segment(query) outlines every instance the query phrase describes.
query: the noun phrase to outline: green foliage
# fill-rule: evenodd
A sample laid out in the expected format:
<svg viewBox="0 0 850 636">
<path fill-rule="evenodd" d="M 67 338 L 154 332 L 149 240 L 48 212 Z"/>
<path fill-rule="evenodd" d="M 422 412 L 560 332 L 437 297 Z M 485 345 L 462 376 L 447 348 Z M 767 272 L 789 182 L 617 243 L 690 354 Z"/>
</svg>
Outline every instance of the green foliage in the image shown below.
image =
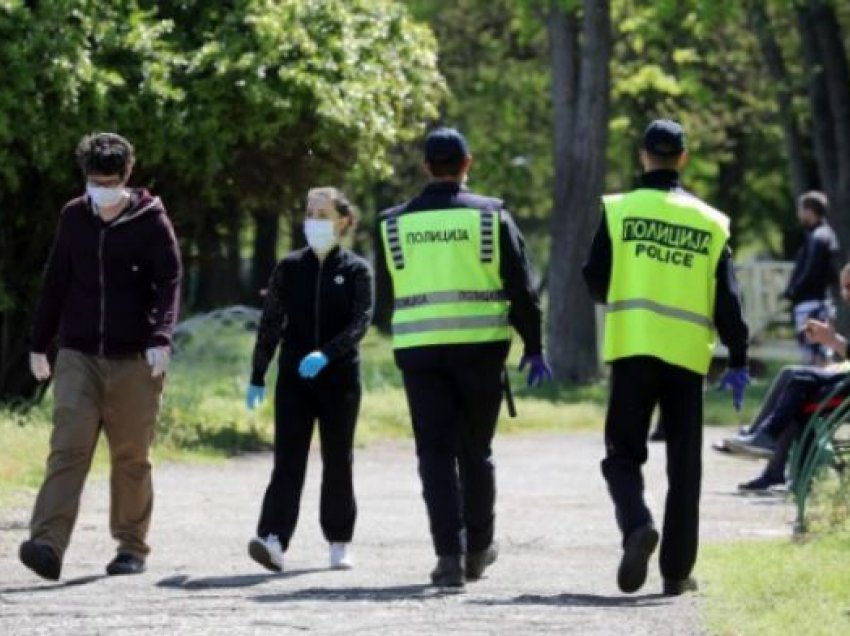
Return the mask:
<svg viewBox="0 0 850 636">
<path fill-rule="evenodd" d="M 396 0 L 239 0 L 227 4 L 192 0 L 166 3 L 143 0 L 57 0 L 43 3 L 0 0 L 0 61 L 5 73 L 0 93 L 0 295 L 0 398 L 31 393 L 33 387 L 25 379 L 26 332 L 38 290 L 38 279 L 61 205 L 81 190 L 72 150 L 82 135 L 93 130 L 111 130 L 127 135 L 136 147 L 138 159 L 134 184 L 153 185 L 171 210 L 191 271 L 197 254 L 210 279 L 223 270 L 217 264 L 230 258 L 238 280 L 240 229 L 245 213 L 258 210 L 269 216 L 293 211 L 310 185 L 370 178 L 390 172 L 390 149 L 422 133 L 424 121 L 434 117 L 445 87 L 436 65 L 436 43 L 429 29 L 413 20 Z"/>
</svg>

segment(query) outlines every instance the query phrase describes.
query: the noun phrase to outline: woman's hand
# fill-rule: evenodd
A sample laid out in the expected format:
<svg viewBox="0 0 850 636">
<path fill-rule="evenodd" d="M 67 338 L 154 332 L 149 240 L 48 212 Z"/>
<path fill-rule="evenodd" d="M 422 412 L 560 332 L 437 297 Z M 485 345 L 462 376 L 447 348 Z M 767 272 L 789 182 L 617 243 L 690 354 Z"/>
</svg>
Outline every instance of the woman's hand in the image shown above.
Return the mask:
<svg viewBox="0 0 850 636">
<path fill-rule="evenodd" d="M 326 355 L 320 351 L 314 351 L 303 358 L 300 363 L 298 371 L 300 376 L 303 378 L 310 379 L 316 377 L 328 363 L 328 359 Z"/>
</svg>

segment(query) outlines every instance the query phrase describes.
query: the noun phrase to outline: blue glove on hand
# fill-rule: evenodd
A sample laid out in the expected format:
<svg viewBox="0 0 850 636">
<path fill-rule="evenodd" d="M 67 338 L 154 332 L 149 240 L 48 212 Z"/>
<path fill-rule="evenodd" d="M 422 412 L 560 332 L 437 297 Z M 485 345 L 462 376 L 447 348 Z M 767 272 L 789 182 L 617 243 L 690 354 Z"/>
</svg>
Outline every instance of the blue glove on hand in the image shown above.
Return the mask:
<svg viewBox="0 0 850 636">
<path fill-rule="evenodd" d="M 527 378 L 527 387 L 540 387 L 544 381 L 549 381 L 553 379 L 553 372 L 544 355 L 542 354 L 524 355 L 521 360 L 519 366 L 519 371 L 523 371 L 526 365 L 530 365 Z"/>
<path fill-rule="evenodd" d="M 300 363 L 298 371 L 300 376 L 308 379 L 316 377 L 328 363 L 328 359 L 326 355 L 319 351 L 315 351 L 304 357 Z"/>
<path fill-rule="evenodd" d="M 248 388 L 246 396 L 246 405 L 249 410 L 252 410 L 263 402 L 265 398 L 265 387 L 258 386 L 250 384 Z"/>
<path fill-rule="evenodd" d="M 733 405 L 737 411 L 741 410 L 746 387 L 750 384 L 751 378 L 748 372 L 747 368 L 730 368 L 725 371 L 718 387 L 719 390 L 731 389 Z"/>
</svg>

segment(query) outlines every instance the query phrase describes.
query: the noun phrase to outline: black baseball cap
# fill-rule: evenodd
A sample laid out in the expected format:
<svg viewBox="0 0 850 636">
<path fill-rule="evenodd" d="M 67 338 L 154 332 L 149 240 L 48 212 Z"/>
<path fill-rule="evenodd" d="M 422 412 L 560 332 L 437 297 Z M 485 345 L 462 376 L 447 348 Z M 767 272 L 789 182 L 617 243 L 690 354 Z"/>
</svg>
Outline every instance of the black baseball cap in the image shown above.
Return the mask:
<svg viewBox="0 0 850 636">
<path fill-rule="evenodd" d="M 659 119 L 651 122 L 646 129 L 643 136 L 642 148 L 651 154 L 662 157 L 674 157 L 680 155 L 686 148 L 686 137 L 683 127 L 677 122 L 667 119 Z"/>
<path fill-rule="evenodd" d="M 425 161 L 432 164 L 446 164 L 460 161 L 469 155 L 469 146 L 464 136 L 456 128 L 442 127 L 433 130 L 426 136 L 424 144 Z"/>
</svg>

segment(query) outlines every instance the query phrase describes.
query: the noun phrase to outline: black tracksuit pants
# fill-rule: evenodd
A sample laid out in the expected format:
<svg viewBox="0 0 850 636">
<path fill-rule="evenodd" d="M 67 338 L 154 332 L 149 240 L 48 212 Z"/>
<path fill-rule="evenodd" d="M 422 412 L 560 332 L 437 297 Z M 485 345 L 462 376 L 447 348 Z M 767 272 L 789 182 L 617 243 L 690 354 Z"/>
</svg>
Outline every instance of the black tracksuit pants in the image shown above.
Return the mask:
<svg viewBox="0 0 850 636">
<path fill-rule="evenodd" d="M 354 432 L 362 395 L 358 364 L 326 367 L 315 379 L 303 379 L 293 370 L 281 369 L 276 385 L 274 469 L 263 502 L 257 533 L 261 538 L 271 534 L 278 534 L 282 548 L 286 550 L 296 526 L 314 423 L 318 419 L 323 467 L 320 504 L 320 524 L 327 542 L 350 542 L 357 514 L 352 481 L 352 455 Z"/>
<path fill-rule="evenodd" d="M 438 556 L 455 555 L 485 550 L 493 542 L 495 515 L 495 474 L 491 446 L 502 398 L 502 372 L 509 347 L 509 343 L 489 343 L 480 345 L 461 345 L 422 347 L 397 351 L 396 360 L 401 370 L 413 424 L 419 468 L 435 551 Z"/>
<path fill-rule="evenodd" d="M 668 486 L 660 555 L 661 576 L 668 580 L 681 580 L 689 577 L 696 559 L 698 543 L 699 504 L 701 480 L 703 376 L 652 357 L 638 356 L 614 361 L 612 365 L 612 382 L 605 428 L 606 457 L 602 462 L 602 470 L 615 506 L 616 518 L 624 539 L 635 529 L 653 519 L 644 499 L 644 485 L 641 468 L 647 459 L 647 436 L 653 409 L 658 403 L 665 428 Z"/>
</svg>

